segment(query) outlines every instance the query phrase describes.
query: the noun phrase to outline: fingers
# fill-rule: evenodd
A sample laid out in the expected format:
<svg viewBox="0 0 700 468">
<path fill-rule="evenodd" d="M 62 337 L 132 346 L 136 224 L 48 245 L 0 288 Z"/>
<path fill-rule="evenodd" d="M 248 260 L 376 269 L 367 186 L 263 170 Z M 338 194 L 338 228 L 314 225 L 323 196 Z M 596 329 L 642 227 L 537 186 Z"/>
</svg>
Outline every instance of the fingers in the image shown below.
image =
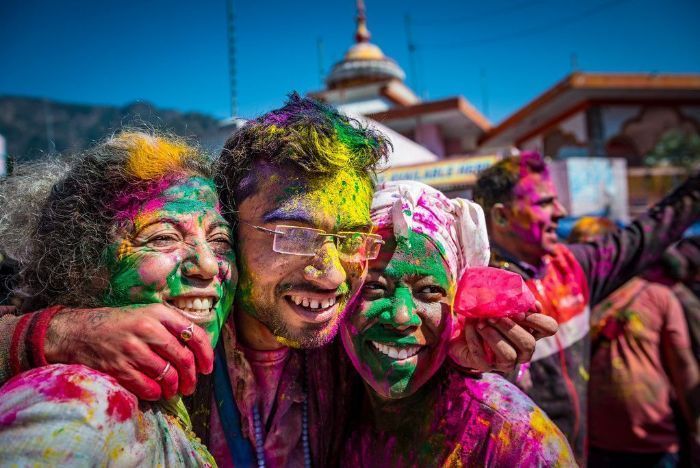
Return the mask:
<svg viewBox="0 0 700 468">
<path fill-rule="evenodd" d="M 555 319 L 540 313 L 533 313 L 520 320 L 515 320 L 518 324 L 526 329 L 532 330 L 532 333 L 536 340 L 549 336 L 553 336 L 558 330 L 558 325 Z"/>
<path fill-rule="evenodd" d="M 185 342 L 183 342 L 193 355 L 196 366 L 196 371 L 205 374 L 211 373 L 213 369 L 214 359 L 214 354 L 210 339 L 208 335 L 201 327 L 194 325 L 192 338 Z M 173 310 L 163 306 L 159 316 L 161 322 L 173 336 L 179 339 L 183 330 L 189 326 L 191 322 Z"/>
<path fill-rule="evenodd" d="M 484 372 L 490 370 L 491 366 L 488 361 L 483 345 L 482 340 L 478 334 L 474 322 L 468 322 L 464 324 L 463 332 L 457 338 L 450 343 L 449 354 L 456 364 L 462 367 Z"/>
<path fill-rule="evenodd" d="M 485 344 L 491 348 L 494 356 L 494 361 L 489 365 L 493 370 L 497 370 L 503 372 L 509 372 L 513 370 L 517 362 L 518 357 L 518 353 L 514 348 L 494 326 L 487 326 L 477 331 L 484 340 Z"/>
<path fill-rule="evenodd" d="M 137 370 L 147 379 L 153 381 L 148 383 L 149 386 L 155 385 L 159 387 L 161 398 L 169 399 L 173 397 L 177 394 L 179 387 L 179 376 L 177 371 L 173 365 L 168 366 L 168 362 L 155 353 L 148 345 L 139 340 L 135 339 L 129 343 L 128 354 L 130 367 Z"/>
<path fill-rule="evenodd" d="M 149 339 L 149 347 L 165 361 L 170 362 L 178 378 L 178 383 L 177 387 L 182 395 L 189 395 L 194 392 L 196 384 L 196 372 L 195 359 L 193 353 L 167 330 L 162 326 L 162 335 L 157 339 Z M 165 363 L 158 371 L 160 373 L 164 367 Z"/>
<path fill-rule="evenodd" d="M 121 385 L 140 399 L 150 401 L 158 401 L 162 396 L 161 387 L 152 379 L 140 372 L 133 369 L 127 369 L 115 376 L 120 385 Z"/>
<path fill-rule="evenodd" d="M 516 362 L 513 364 L 529 362 L 535 349 L 536 341 L 534 336 L 527 330 L 509 318 L 502 318 L 488 321 L 496 329 L 505 340 L 505 345 L 499 340 L 499 347 L 502 352 L 501 357 L 507 359 L 512 358 L 512 351 L 516 352 Z"/>
</svg>

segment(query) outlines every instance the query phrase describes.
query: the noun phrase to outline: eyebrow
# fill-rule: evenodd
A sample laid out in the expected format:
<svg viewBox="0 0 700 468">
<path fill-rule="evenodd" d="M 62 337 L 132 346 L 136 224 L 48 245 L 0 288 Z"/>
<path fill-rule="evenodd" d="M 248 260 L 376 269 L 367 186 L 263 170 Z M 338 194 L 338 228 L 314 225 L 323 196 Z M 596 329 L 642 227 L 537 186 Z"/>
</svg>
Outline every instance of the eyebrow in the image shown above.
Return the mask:
<svg viewBox="0 0 700 468">
<path fill-rule="evenodd" d="M 264 222 L 288 221 L 292 221 L 306 224 L 313 225 L 313 222 L 308 215 L 303 212 L 299 210 L 295 210 L 291 211 L 283 208 L 277 208 L 264 214 L 262 218 Z"/>
<path fill-rule="evenodd" d="M 348 226 L 342 226 L 337 230 L 339 231 L 356 232 L 370 232 L 372 228 L 372 224 L 370 223 L 362 223 L 364 224 L 359 224 Z"/>
</svg>

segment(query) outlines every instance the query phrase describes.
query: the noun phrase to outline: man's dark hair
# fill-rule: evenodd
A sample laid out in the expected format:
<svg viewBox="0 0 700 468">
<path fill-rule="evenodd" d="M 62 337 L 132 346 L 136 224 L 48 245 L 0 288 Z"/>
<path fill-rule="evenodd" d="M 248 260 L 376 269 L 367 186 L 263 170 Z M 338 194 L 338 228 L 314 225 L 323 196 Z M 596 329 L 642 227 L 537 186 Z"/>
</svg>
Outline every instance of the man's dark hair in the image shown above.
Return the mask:
<svg viewBox="0 0 700 468">
<path fill-rule="evenodd" d="M 513 200 L 513 190 L 518 182 L 529 173 L 546 173 L 547 169 L 545 161 L 539 153 L 533 152 L 524 152 L 519 156 L 514 156 L 503 159 L 479 174 L 473 193 L 473 199 L 483 207 L 487 220 L 490 216 L 490 210 L 496 203 L 507 203 Z"/>
<path fill-rule="evenodd" d="M 228 211 L 235 210 L 236 205 L 256 191 L 257 181 L 254 169 L 258 162 L 275 167 L 300 171 L 309 179 L 332 175 L 342 169 L 350 168 L 373 185 L 372 175 L 379 162 L 387 156 L 391 146 L 387 138 L 380 132 L 359 122 L 316 100 L 301 97 L 296 93 L 292 93 L 283 107 L 248 122 L 227 140 L 218 162 L 217 173 L 217 183 L 224 208 Z"/>
</svg>

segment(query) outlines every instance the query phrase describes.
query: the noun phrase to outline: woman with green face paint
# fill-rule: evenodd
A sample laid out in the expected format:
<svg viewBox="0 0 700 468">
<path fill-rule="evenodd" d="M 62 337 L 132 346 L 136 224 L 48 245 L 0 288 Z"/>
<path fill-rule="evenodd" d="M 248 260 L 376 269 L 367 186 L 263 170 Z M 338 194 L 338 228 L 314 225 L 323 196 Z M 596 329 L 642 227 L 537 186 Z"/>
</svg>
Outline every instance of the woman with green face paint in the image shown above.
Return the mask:
<svg viewBox="0 0 700 468">
<path fill-rule="evenodd" d="M 177 311 L 182 319 L 169 325 L 182 346 L 196 334 L 206 332 L 214 345 L 231 306 L 237 277 L 229 224 L 222 218 L 208 158 L 180 140 L 138 132 L 124 132 L 95 147 L 71 164 L 64 176 L 54 184 L 35 218 L 32 236 L 21 265 L 20 290 L 32 308 L 58 303 L 71 307 L 127 306 L 131 304 L 163 303 Z M 192 431 L 190 419 L 179 396 L 153 403 L 140 401 L 107 375 L 81 365 L 45 365 L 19 375 L 0 388 L 0 460 L 22 466 L 36 463 L 78 466 L 108 465 L 129 466 L 210 466 L 216 463 Z M 172 365 L 161 357 L 151 364 L 156 381 L 168 378 Z M 42 334 L 40 322 L 28 332 Z M 99 326 L 99 309 L 95 310 L 95 326 Z M 141 341 L 135 341 L 132 347 L 147 346 Z"/>
<path fill-rule="evenodd" d="M 523 393 L 500 376 L 493 374 L 469 377 L 446 362 L 451 338 L 461 329 L 451 308 L 457 277 L 468 268 L 483 267 L 488 264 L 489 250 L 482 209 L 478 205 L 464 200 L 450 200 L 434 189 L 420 182 L 389 182 L 379 187 L 373 201 L 372 219 L 385 242 L 378 258 L 371 262 L 361 298 L 340 332 L 346 352 L 365 383 L 367 397 L 352 427 L 342 460 L 345 466 L 567 466 L 574 464 L 570 449 L 563 435 L 541 410 Z"/>
</svg>

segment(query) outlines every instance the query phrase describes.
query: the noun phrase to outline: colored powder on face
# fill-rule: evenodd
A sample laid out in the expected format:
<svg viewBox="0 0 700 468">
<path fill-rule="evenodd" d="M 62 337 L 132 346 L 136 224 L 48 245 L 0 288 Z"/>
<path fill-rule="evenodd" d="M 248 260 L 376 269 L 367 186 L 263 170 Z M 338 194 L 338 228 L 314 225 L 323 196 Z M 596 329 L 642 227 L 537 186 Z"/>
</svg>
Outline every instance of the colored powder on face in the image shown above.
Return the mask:
<svg viewBox="0 0 700 468">
<path fill-rule="evenodd" d="M 127 306 L 135 303 L 142 304 L 162 302 L 161 292 L 166 291 L 170 297 L 179 295 L 189 288 L 188 279 L 183 276 L 181 269 L 183 252 L 161 252 L 142 245 L 134 255 L 134 248 L 128 237 L 107 248 L 103 256 L 103 261 L 110 276 L 110 286 L 102 300 L 104 304 L 110 306 Z M 148 223 L 156 222 L 164 217 L 187 220 L 196 224 L 192 229 L 200 229 L 205 221 L 205 213 L 220 212 L 213 181 L 198 177 L 193 177 L 182 183 L 175 183 L 142 204 L 130 220 L 135 233 L 142 226 Z M 215 307 L 216 318 L 205 327 L 215 343 L 232 304 L 236 286 L 232 284 L 231 266 L 235 264 L 235 254 L 232 250 L 217 260 L 219 271 L 217 275 L 219 281 L 215 285 L 219 299 Z M 156 281 L 145 281 L 144 278 L 152 277 L 155 257 L 160 260 L 159 265 L 171 264 L 172 268 L 165 278 L 154 278 Z M 190 221 L 193 214 L 197 217 Z M 195 261 L 199 258 L 197 253 Z"/>
<path fill-rule="evenodd" d="M 369 367 L 376 382 L 385 382 L 392 395 L 399 396 L 405 392 L 414 378 L 418 367 L 430 367 L 434 364 L 436 370 L 442 363 L 424 362 L 425 354 L 416 363 L 398 364 L 395 359 L 377 355 L 366 343 L 368 340 L 402 346 L 418 343 L 412 335 L 405 336 L 399 333 L 393 334 L 385 330 L 384 326 L 418 326 L 422 323 L 416 312 L 414 293 L 411 288 L 400 284 L 403 279 L 430 276 L 434 282 L 448 292 L 448 297 L 453 288 L 445 263 L 440 253 L 426 235 L 410 231 L 408 238 L 398 238 L 393 257 L 385 267 L 383 275 L 397 282 L 392 296 L 371 301 L 366 309 L 356 312 L 363 314 L 363 323 L 374 321 L 378 323 L 361 333 L 354 331 L 352 339 L 357 356 L 350 356 L 354 360 L 359 360 L 358 365 Z M 444 339 L 448 339 L 451 333 L 451 326 L 445 325 Z M 443 304 L 447 311 L 441 321 L 449 316 L 448 304 Z M 401 323 L 397 322 L 398 313 L 404 317 Z M 441 343 L 436 343 L 432 345 L 439 348 Z"/>
</svg>

